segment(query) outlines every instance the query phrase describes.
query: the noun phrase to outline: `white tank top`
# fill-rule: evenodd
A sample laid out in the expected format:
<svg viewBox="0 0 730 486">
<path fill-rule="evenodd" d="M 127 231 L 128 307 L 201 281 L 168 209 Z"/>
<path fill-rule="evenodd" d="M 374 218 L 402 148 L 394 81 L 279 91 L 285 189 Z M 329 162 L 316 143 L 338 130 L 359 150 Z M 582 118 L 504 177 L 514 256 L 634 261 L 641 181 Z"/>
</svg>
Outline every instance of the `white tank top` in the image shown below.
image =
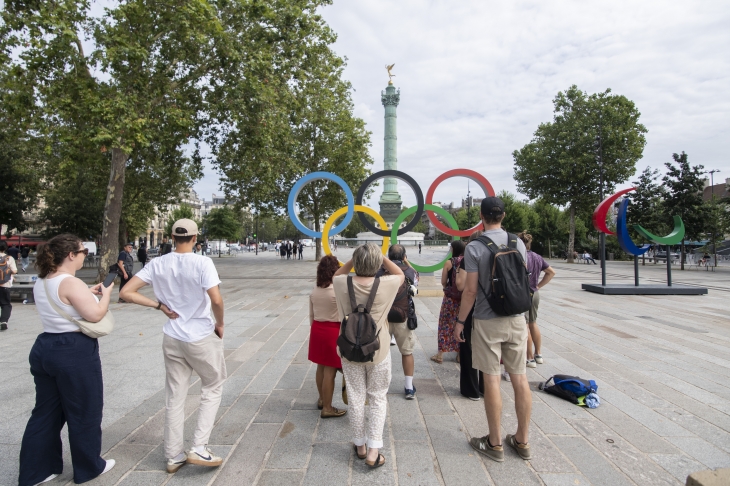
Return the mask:
<svg viewBox="0 0 730 486">
<path fill-rule="evenodd" d="M 73 277 L 69 274 L 60 274 L 55 277 L 45 279 L 50 296 L 46 294 L 43 279 L 37 279 L 33 289 L 36 308 L 40 316 L 44 331 L 48 333 L 59 333 L 79 331 L 79 326 L 59 315 L 49 302 L 49 298 L 53 299 L 53 302 L 72 317 L 76 319 L 82 319 L 79 313 L 70 305 L 63 303 L 58 294 L 58 290 L 61 282 L 68 277 Z"/>
</svg>

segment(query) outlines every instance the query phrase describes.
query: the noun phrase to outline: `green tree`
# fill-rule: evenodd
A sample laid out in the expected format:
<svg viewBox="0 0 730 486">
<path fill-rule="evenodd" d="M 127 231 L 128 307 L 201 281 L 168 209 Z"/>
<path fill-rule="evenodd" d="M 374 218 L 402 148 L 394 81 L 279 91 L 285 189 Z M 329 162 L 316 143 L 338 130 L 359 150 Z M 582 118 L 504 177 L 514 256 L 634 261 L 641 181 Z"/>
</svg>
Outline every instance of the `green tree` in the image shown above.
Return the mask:
<svg viewBox="0 0 730 486">
<path fill-rule="evenodd" d="M 519 201 L 515 195 L 506 191 L 503 191 L 497 195 L 503 200 L 505 207 L 505 216 L 502 222 L 502 227 L 506 230 L 513 233 L 518 233 L 526 230 L 531 231 L 537 227 L 537 215 L 531 205 L 523 201 Z"/>
<path fill-rule="evenodd" d="M 531 228 L 533 239 L 533 246 L 537 246 L 541 248 L 547 248 L 548 259 L 552 257 L 552 252 L 553 244 L 563 245 L 563 236 L 567 235 L 568 231 L 568 226 L 565 221 L 559 208 L 546 202 L 542 199 L 538 199 L 533 204 L 533 209 L 537 217 L 535 227 Z"/>
<path fill-rule="evenodd" d="M 209 214 L 203 218 L 202 227 L 202 232 L 205 237 L 210 240 L 235 240 L 239 239 L 241 228 L 240 220 L 231 208 L 224 206 L 224 207 L 212 209 Z"/>
<path fill-rule="evenodd" d="M 703 165 L 691 166 L 686 152 L 680 154 L 672 154 L 673 162 L 666 162 L 667 172 L 663 179 L 667 192 L 664 202 L 665 212 L 671 216 L 678 215 L 682 218 L 685 228 L 685 236 L 681 243 L 681 269 L 684 270 L 685 256 L 685 240 L 697 240 L 705 233 L 708 219 L 707 208 L 703 201 L 702 193 L 704 186 Z"/>
<path fill-rule="evenodd" d="M 647 166 L 639 176 L 637 180 L 632 182 L 636 190 L 627 194 L 631 201 L 628 211 L 629 231 L 636 242 L 644 240 L 637 232 L 633 230 L 633 226 L 638 224 L 656 234 L 666 234 L 669 229 L 668 219 L 664 211 L 663 200 L 666 194 L 664 187 L 656 183 L 659 177 L 659 171 Z M 641 256 L 645 264 L 645 255 Z"/>
<path fill-rule="evenodd" d="M 574 84 L 565 93 L 559 92 L 554 101 L 554 121 L 539 125 L 531 142 L 512 153 L 515 164 L 514 174 L 518 190 L 533 199 L 542 198 L 549 203 L 567 207 L 569 214 L 568 261 L 572 263 L 576 228 L 576 214 L 590 211 L 599 200 L 601 164 L 603 169 L 604 193 L 612 191 L 615 185 L 626 180 L 634 173 L 636 161 L 640 159 L 646 142 L 645 138 L 646 128 L 638 122 L 640 114 L 633 102 L 620 95 L 613 95 L 610 90 L 590 95 L 580 90 Z"/>
</svg>

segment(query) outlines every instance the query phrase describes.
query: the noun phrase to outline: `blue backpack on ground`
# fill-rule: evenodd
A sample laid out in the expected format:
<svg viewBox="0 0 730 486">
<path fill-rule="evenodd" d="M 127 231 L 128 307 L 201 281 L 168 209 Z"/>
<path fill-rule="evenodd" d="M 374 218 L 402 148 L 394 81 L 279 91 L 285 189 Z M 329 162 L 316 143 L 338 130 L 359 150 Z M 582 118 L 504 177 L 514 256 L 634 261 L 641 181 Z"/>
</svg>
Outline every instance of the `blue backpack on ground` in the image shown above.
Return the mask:
<svg viewBox="0 0 730 486">
<path fill-rule="evenodd" d="M 601 402 L 597 395 L 597 383 L 593 380 L 588 380 L 573 376 L 567 375 L 555 375 L 539 385 L 539 389 L 551 394 L 569 401 L 574 404 L 590 406 L 588 408 L 595 408 Z M 552 380 L 553 384 L 549 385 Z"/>
</svg>

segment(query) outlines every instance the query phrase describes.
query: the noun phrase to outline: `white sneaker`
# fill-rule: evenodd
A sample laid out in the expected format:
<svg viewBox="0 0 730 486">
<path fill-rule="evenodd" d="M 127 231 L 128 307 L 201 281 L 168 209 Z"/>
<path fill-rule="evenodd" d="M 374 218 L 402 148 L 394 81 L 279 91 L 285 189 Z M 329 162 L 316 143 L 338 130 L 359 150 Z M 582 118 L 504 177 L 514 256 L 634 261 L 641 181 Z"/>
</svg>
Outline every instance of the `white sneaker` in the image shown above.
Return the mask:
<svg viewBox="0 0 730 486">
<path fill-rule="evenodd" d="M 509 374 L 506 370 L 502 370 L 502 376 L 506 382 L 511 382 L 511 379 Z"/>
<path fill-rule="evenodd" d="M 526 366 L 529 368 L 536 368 L 537 366 L 536 359 L 526 360 Z"/>
<path fill-rule="evenodd" d="M 58 474 L 52 474 L 44 480 L 36 484 L 35 486 L 52 481 L 54 479 L 60 475 Z"/>
<path fill-rule="evenodd" d="M 391 346 L 395 346 L 397 344 L 394 334 L 392 337 L 391 335 L 391 340 L 390 344 Z"/>
<path fill-rule="evenodd" d="M 221 466 L 223 460 L 221 457 L 215 456 L 209 448 L 205 447 L 202 454 L 198 452 L 194 449 L 191 449 L 187 454 L 187 463 L 198 465 L 213 467 Z"/>
<path fill-rule="evenodd" d="M 114 459 L 110 459 L 106 460 L 106 465 L 104 469 L 100 475 L 102 475 L 106 473 L 112 469 L 115 465 L 115 463 L 116 463 Z"/>
<path fill-rule="evenodd" d="M 181 453 L 174 458 L 168 458 L 167 463 L 166 469 L 168 473 L 174 473 L 178 471 L 182 466 L 186 464 L 187 460 L 187 453 Z"/>
<path fill-rule="evenodd" d="M 534 358 L 537 364 L 543 364 L 544 361 L 542 356 L 538 354 L 536 354 L 535 353 Z"/>
</svg>

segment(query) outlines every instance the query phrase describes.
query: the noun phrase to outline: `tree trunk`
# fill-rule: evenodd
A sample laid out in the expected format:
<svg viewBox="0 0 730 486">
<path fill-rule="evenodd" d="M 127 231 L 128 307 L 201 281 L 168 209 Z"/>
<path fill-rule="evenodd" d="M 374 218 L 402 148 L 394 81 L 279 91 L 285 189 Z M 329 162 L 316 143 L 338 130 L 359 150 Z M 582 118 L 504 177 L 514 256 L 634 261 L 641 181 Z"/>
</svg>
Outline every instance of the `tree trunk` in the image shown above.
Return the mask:
<svg viewBox="0 0 730 486">
<path fill-rule="evenodd" d="M 574 263 L 573 252 L 574 254 L 575 226 L 575 208 L 573 203 L 571 203 L 570 208 L 569 231 L 568 250 L 567 259 L 567 263 Z"/>
<path fill-rule="evenodd" d="M 320 238 L 315 238 L 315 249 L 316 247 L 315 255 L 315 259 L 318 263 L 322 257 L 322 247 L 321 243 L 322 239 Z M 314 223 L 315 228 L 315 232 L 321 232 L 320 223 L 320 218 L 317 216 L 315 216 Z"/>
<path fill-rule="evenodd" d="M 551 241 L 549 237 L 548 240 L 548 258 L 550 259 L 552 257 L 551 246 Z"/>
<path fill-rule="evenodd" d="M 102 281 L 108 273 L 109 266 L 115 263 L 118 252 L 119 236 L 119 227 L 121 216 L 126 164 L 129 155 L 118 148 L 113 148 L 110 175 L 104 209 L 100 254 L 100 266 L 98 270 L 98 281 Z"/>
<path fill-rule="evenodd" d="M 684 271 L 685 255 L 685 244 L 684 240 L 681 241 L 680 254 L 680 269 Z"/>
</svg>

